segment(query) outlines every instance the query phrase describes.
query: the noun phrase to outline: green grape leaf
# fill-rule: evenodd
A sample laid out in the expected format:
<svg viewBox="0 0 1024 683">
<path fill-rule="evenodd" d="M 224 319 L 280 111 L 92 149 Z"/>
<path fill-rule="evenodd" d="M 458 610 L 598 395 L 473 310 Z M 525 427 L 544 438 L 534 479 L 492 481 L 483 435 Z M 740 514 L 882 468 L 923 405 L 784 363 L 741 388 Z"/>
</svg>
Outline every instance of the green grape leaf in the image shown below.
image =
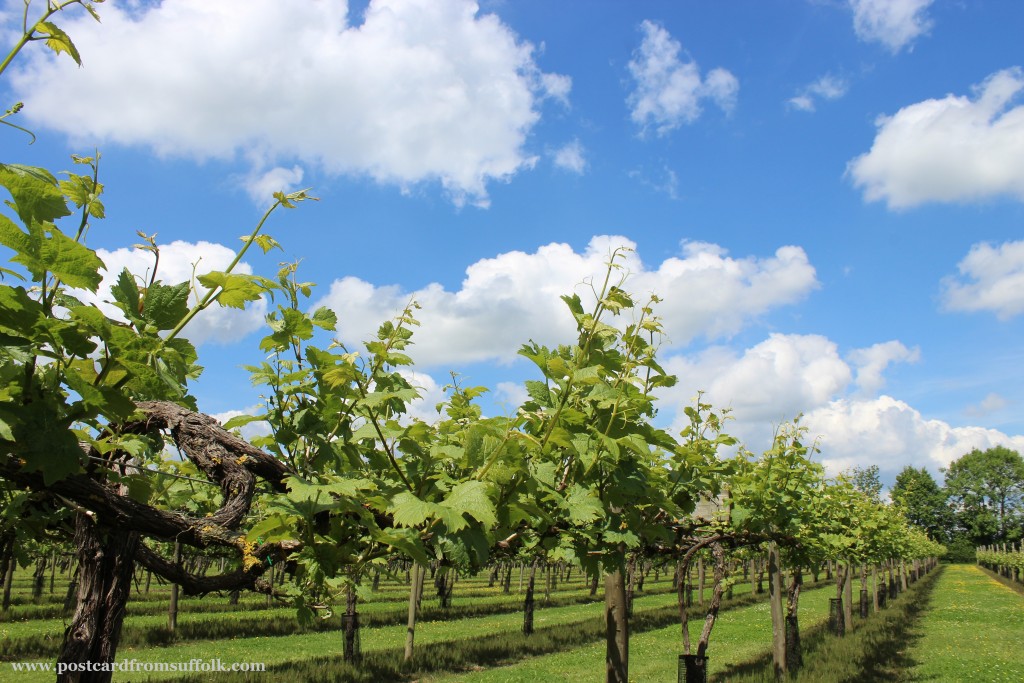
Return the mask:
<svg viewBox="0 0 1024 683">
<path fill-rule="evenodd" d="M 441 504 L 444 507 L 460 513 L 468 515 L 486 527 L 491 527 L 497 522 L 496 513 L 493 501 L 488 494 L 488 486 L 482 481 L 465 481 L 454 486 Z"/>
<path fill-rule="evenodd" d="M 0 411 L 0 439 L 13 442 L 15 438 L 10 422 L 12 418 L 6 416 L 4 412 Z"/>
<path fill-rule="evenodd" d="M 34 32 L 44 36 L 48 36 L 45 42 L 47 46 L 57 54 L 66 53 L 75 61 L 78 66 L 82 66 L 82 61 L 79 52 L 67 34 L 51 22 L 41 21 L 34 28 Z"/>
<path fill-rule="evenodd" d="M 282 246 L 271 236 L 265 234 L 261 234 L 254 237 L 250 235 L 245 235 L 240 238 L 244 243 L 248 244 L 251 242 L 260 247 L 264 254 L 268 253 L 271 249 L 276 248 L 284 251 Z"/>
<path fill-rule="evenodd" d="M 335 331 L 337 324 L 337 316 L 331 309 L 324 307 L 319 307 L 314 312 L 311 320 L 314 325 L 329 331 Z"/>
<path fill-rule="evenodd" d="M 244 309 L 246 303 L 257 300 L 266 292 L 276 286 L 269 279 L 254 275 L 214 271 L 198 277 L 199 283 L 211 290 L 221 288 L 216 296 L 216 300 L 221 306 Z"/>
<path fill-rule="evenodd" d="M 119 275 L 116 281 L 111 287 L 111 292 L 115 302 L 130 319 L 138 320 L 141 315 L 140 296 L 139 289 L 135 279 L 128 269 L 124 268 Z"/>
<path fill-rule="evenodd" d="M 169 330 L 175 328 L 189 311 L 188 301 L 190 290 L 189 282 L 185 282 L 170 286 L 164 285 L 158 281 L 152 284 L 147 290 L 143 304 L 143 318 L 150 322 L 160 330 Z"/>
<path fill-rule="evenodd" d="M 394 496 L 388 510 L 392 514 L 396 526 L 416 527 L 437 514 L 439 505 L 422 500 L 409 491 L 403 491 Z"/>
<path fill-rule="evenodd" d="M 104 264 L 93 251 L 67 236 L 51 223 L 27 223 L 29 232 L 25 233 L 6 217 L 0 215 L 0 243 L 17 252 L 11 260 L 23 265 L 37 281 L 42 279 L 48 271 L 70 286 L 95 292 L 102 280 L 101 270 Z"/>
<path fill-rule="evenodd" d="M 0 186 L 7 188 L 13 199 L 13 207 L 24 225 L 48 222 L 70 215 L 64 196 L 55 177 L 44 169 L 16 164 L 0 164 Z"/>
<path fill-rule="evenodd" d="M 66 427 L 47 401 L 36 401 L 23 406 L 19 411 L 19 422 L 14 430 L 14 436 L 18 446 L 15 453 L 24 460 L 25 471 L 37 471 L 41 473 L 46 486 L 80 471 L 84 454 L 74 433 Z"/>
<path fill-rule="evenodd" d="M 294 523 L 286 517 L 279 514 L 275 514 L 270 516 L 254 525 L 246 534 L 246 538 L 249 542 L 264 543 L 276 542 L 294 537 L 292 530 L 294 527 Z"/>
<path fill-rule="evenodd" d="M 604 510 L 600 500 L 595 493 L 575 484 L 568 488 L 564 504 L 567 513 L 574 524 L 587 524 L 603 517 Z"/>
<path fill-rule="evenodd" d="M 103 184 L 95 183 L 92 177 L 84 175 L 69 174 L 68 180 L 59 181 L 59 186 L 66 198 L 71 200 L 77 208 L 87 207 L 88 214 L 94 218 L 101 219 L 105 217 L 104 206 L 98 197 L 103 191 Z"/>
<path fill-rule="evenodd" d="M 375 407 L 387 401 L 397 399 L 404 402 L 408 402 L 418 398 L 419 394 L 417 390 L 413 388 L 402 388 L 391 391 L 369 392 L 363 400 L 363 404 L 368 407 Z"/>
</svg>

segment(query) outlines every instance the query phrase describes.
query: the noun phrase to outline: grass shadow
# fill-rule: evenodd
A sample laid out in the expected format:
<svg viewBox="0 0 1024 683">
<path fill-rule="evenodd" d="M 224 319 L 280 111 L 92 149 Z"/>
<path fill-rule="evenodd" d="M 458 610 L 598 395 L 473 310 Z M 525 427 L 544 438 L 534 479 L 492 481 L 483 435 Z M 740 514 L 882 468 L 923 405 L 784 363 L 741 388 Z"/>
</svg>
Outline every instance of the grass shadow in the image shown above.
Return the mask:
<svg viewBox="0 0 1024 683">
<path fill-rule="evenodd" d="M 920 682 L 937 679 L 914 677 L 909 673 L 919 662 L 909 654 L 915 644 L 923 635 L 919 628 L 921 617 L 928 611 L 931 597 L 942 569 L 930 573 L 901 594 L 900 598 L 883 610 L 856 624 L 854 631 L 841 638 L 832 635 L 825 624 L 801 632 L 804 666 L 789 675 L 788 680 L 806 683 L 861 683 L 903 681 Z M 731 666 L 708 679 L 713 683 L 774 683 L 773 661 L 769 653 Z"/>
</svg>

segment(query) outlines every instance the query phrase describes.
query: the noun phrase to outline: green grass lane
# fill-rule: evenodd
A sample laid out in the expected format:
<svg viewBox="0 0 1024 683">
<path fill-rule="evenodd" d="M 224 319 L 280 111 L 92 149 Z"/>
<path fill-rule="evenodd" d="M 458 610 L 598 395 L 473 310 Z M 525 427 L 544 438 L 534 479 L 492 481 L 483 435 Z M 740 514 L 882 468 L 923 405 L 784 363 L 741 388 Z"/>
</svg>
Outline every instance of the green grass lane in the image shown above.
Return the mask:
<svg viewBox="0 0 1024 683">
<path fill-rule="evenodd" d="M 142 662 L 187 662 L 194 658 L 208 660 L 219 657 L 223 662 L 262 662 L 269 665 L 306 660 L 342 651 L 342 634 L 337 631 L 270 638 L 259 637 L 189 643 L 159 648 L 119 648 L 117 659 L 137 659 Z M 522 612 L 483 617 L 419 623 L 416 629 L 416 644 L 451 642 L 484 634 L 516 631 L 522 627 Z M 580 621 L 597 617 L 603 608 L 603 602 L 546 609 L 540 605 L 534 616 L 536 628 Z M 361 651 L 368 652 L 404 647 L 406 633 L 403 625 L 360 629 Z M 637 609 L 652 609 L 674 603 L 676 597 L 668 592 L 636 599 Z M 138 680 L 138 676 L 115 675 L 114 681 Z M 25 683 L 32 683 L 26 676 Z"/>
<path fill-rule="evenodd" d="M 291 607 L 281 607 L 253 609 L 253 605 L 239 605 L 237 611 L 216 610 L 190 611 L 195 605 L 183 602 L 179 605 L 178 626 L 186 633 L 191 625 L 199 633 L 205 632 L 201 625 L 226 625 L 234 621 L 295 620 L 295 610 Z M 11 614 L 6 621 L 0 623 L 0 651 L 9 652 L 17 648 L 17 639 L 42 636 L 59 643 L 70 617 L 36 619 L 18 619 L 17 614 Z M 504 594 L 497 587 L 489 590 L 484 586 L 481 590 L 453 595 L 451 614 L 458 614 L 459 605 L 488 606 L 500 607 L 504 611 L 515 612 L 521 608 L 523 596 L 512 593 Z M 167 625 L 167 604 L 165 599 L 157 612 L 133 616 L 132 609 L 140 603 L 130 601 L 122 637 L 125 644 L 137 643 L 145 636 L 137 632 L 160 631 Z M 375 594 L 368 602 L 360 603 L 359 610 L 366 617 L 373 615 L 387 615 L 398 623 L 404 623 L 408 591 L 405 587 L 405 596 L 399 601 L 392 599 L 379 600 Z M 573 595 L 586 596 L 585 592 L 577 586 L 573 588 L 566 587 L 552 592 L 552 599 L 566 599 Z M 432 608 L 436 600 L 427 592 L 422 603 L 425 608 Z M 665 591 L 670 584 L 663 582 L 652 586 L 655 591 Z M 221 603 L 228 607 L 225 599 L 214 597 L 206 600 Z M 538 603 L 543 608 L 543 592 L 538 592 Z"/>
<path fill-rule="evenodd" d="M 931 606 L 916 630 L 914 643 L 908 654 L 910 660 L 916 663 L 909 671 L 907 681 L 969 681 L 976 683 L 1024 681 L 1024 657 L 1020 651 L 1024 640 L 1024 598 L 988 575 L 974 565 L 951 565 L 946 568 L 933 595 Z"/>
<path fill-rule="evenodd" d="M 571 682 L 590 682 L 603 679 L 605 644 L 601 642 L 568 651 L 534 658 L 508 666 L 463 674 L 448 674 L 423 679 L 425 683 L 450 683 L 456 681 L 468 683 L 512 683 L 544 681 Z M 768 652 L 771 646 L 771 622 L 768 603 L 762 602 L 750 606 L 721 612 L 711 635 L 709 651 L 709 675 Z M 630 640 L 630 678 L 639 681 L 668 681 L 677 679 L 678 654 L 682 651 L 679 625 L 633 635 Z M 828 598 L 834 596 L 834 587 L 825 587 L 803 592 L 800 601 L 800 628 L 809 628 L 825 622 L 828 617 Z M 690 620 L 690 630 L 694 645 L 703 625 L 703 621 Z"/>
</svg>

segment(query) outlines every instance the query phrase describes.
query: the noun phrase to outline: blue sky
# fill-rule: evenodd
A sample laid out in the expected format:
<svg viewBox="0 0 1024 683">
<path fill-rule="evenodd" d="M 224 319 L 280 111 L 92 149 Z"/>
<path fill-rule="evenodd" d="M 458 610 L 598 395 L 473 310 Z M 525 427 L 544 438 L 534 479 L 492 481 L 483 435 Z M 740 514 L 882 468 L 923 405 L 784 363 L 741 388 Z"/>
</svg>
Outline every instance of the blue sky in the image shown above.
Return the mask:
<svg viewBox="0 0 1024 683">
<path fill-rule="evenodd" d="M 821 0 L 700 2 L 376 0 L 370 2 L 238 0 L 109 1 L 99 6 L 102 25 L 72 10 L 58 20 L 82 52 L 84 68 L 32 46 L 0 87 L 5 102 L 25 101 L 20 120 L 40 137 L 34 145 L 5 133 L 5 160 L 67 169 L 70 155 L 101 150 L 108 216 L 89 236 L 111 270 L 147 268 L 144 256 L 129 253 L 137 230 L 158 234 L 165 280 L 222 267 L 278 189 L 312 188 L 321 201 L 275 216 L 269 229 L 286 251 L 245 258 L 252 271 L 272 275 L 279 261 L 302 259 L 302 277 L 318 283 L 314 300 L 339 312 L 342 340 L 355 345 L 413 296 L 423 305 L 413 356 L 425 399 L 417 412 L 427 418 L 452 370 L 491 389 L 488 411 L 514 410 L 530 370 L 514 353 L 530 337 L 548 345 L 571 339 L 570 320 L 558 298 L 596 273 L 614 246 L 633 246 L 627 288 L 658 294 L 668 335 L 663 360 L 681 379 L 662 399 L 661 418 L 668 425 L 700 389 L 715 405 L 733 408 L 731 428 L 755 452 L 767 447 L 773 425 L 802 412 L 830 470 L 878 464 L 887 482 L 906 464 L 935 471 L 973 447 L 1024 447 L 1024 348 L 1024 102 L 1023 4 L 1006 0 Z M 204 411 L 220 414 L 249 409 L 259 401 L 241 364 L 258 362 L 262 307 L 243 313 L 211 311 L 190 330 L 207 371 L 193 389 Z M 3 38 L 10 45 L 22 2 L 3 0 Z"/>
</svg>

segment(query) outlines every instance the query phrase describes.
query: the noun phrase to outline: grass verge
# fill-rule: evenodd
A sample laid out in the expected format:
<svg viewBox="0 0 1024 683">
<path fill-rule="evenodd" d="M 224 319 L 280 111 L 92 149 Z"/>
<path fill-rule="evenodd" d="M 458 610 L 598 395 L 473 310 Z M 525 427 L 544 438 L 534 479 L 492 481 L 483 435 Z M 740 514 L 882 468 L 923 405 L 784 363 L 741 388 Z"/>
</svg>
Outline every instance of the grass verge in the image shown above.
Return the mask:
<svg viewBox="0 0 1024 683">
<path fill-rule="evenodd" d="M 974 683 L 1018 682 L 1024 680 L 1024 661 L 1020 650 L 1024 635 L 1024 601 L 1019 594 L 974 565 L 951 565 L 944 572 L 928 613 L 921 621 L 915 641 L 906 658 L 913 663 L 901 680 L 914 681 L 970 681 Z"/>
</svg>

